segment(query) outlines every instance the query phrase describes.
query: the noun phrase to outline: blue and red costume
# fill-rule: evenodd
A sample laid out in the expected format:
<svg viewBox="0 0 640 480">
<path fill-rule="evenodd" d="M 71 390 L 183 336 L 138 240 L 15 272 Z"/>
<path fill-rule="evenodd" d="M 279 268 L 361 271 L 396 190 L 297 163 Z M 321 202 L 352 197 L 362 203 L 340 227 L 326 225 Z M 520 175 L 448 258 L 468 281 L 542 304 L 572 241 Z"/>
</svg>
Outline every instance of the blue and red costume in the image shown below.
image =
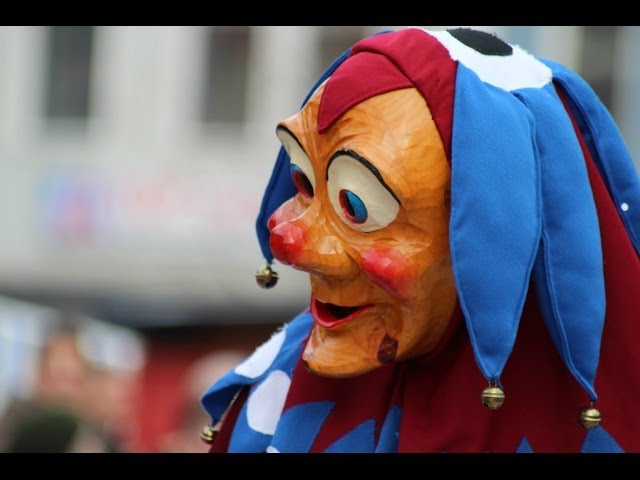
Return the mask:
<svg viewBox="0 0 640 480">
<path fill-rule="evenodd" d="M 415 86 L 428 103 L 452 168 L 450 243 L 459 305 L 439 346 L 428 355 L 384 366 L 367 374 L 347 379 L 324 378 L 306 371 L 299 359 L 314 319 L 306 311 L 290 322 L 250 359 L 209 388 L 201 401 L 215 424 L 227 412 L 211 452 L 640 452 L 640 348 L 640 180 L 614 121 L 590 87 L 578 76 L 556 63 L 539 60 L 487 34 L 463 30 L 433 34 L 416 28 L 374 35 L 356 44 L 327 70 L 316 86 L 327 80 L 317 125 L 321 133 L 351 107 L 377 94 Z M 281 149 L 258 218 L 258 236 L 266 259 L 272 260 L 266 224 L 270 214 L 296 191 L 289 175 L 289 158 Z M 478 395 L 488 380 L 504 387 L 508 397 L 502 408 L 494 412 L 483 408 Z M 577 420 L 577 412 L 590 401 L 596 401 L 603 418 L 599 427 L 586 431 Z M 496 239 L 484 236 L 486 221 L 499 226 L 505 234 Z M 264 407 L 261 399 L 276 391 L 277 400 Z"/>
</svg>

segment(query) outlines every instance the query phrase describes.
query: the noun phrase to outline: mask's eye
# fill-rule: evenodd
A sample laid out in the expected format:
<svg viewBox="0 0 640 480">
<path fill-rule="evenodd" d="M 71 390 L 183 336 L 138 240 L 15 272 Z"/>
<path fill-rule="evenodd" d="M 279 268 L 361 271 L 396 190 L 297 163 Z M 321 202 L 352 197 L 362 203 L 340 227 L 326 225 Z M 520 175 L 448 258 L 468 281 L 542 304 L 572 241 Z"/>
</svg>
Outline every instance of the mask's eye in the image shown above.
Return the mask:
<svg viewBox="0 0 640 480">
<path fill-rule="evenodd" d="M 284 127 L 278 127 L 276 133 L 278 137 L 290 158 L 290 171 L 293 182 L 300 193 L 305 197 L 310 198 L 314 196 L 315 186 L 315 180 L 314 171 L 308 157 L 294 136 Z"/>
<path fill-rule="evenodd" d="M 400 206 L 398 201 L 387 186 L 378 170 L 366 160 L 351 151 L 342 151 L 335 155 L 332 159 L 327 172 L 329 199 L 334 209 L 342 221 L 350 227 L 363 232 L 370 232 L 386 227 L 396 218 Z"/>
<path fill-rule="evenodd" d="M 291 164 L 290 169 L 292 179 L 299 192 L 304 196 L 310 198 L 314 196 L 314 190 L 312 185 L 309 179 L 298 165 Z"/>
<path fill-rule="evenodd" d="M 339 194 L 339 200 L 344 214 L 352 223 L 360 224 L 364 223 L 368 217 L 368 213 L 364 202 L 354 193 L 348 190 L 342 189 Z"/>
</svg>

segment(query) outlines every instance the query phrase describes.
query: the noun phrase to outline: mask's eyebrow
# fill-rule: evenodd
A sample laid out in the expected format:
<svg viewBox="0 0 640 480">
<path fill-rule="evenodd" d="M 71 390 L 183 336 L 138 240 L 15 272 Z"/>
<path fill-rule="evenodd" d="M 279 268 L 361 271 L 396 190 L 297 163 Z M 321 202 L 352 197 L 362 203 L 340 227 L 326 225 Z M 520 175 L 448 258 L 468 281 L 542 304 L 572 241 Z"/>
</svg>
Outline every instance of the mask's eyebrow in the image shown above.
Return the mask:
<svg viewBox="0 0 640 480">
<path fill-rule="evenodd" d="M 326 172 L 326 180 L 329 181 L 328 174 L 330 165 L 337 157 L 345 155 L 350 157 L 356 160 L 369 170 L 398 203 L 398 204 L 403 205 L 398 197 L 385 181 L 378 169 L 369 161 L 354 151 L 349 149 L 340 149 L 332 155 L 327 165 Z"/>
<path fill-rule="evenodd" d="M 293 138 L 304 153 L 308 156 L 308 155 L 305 149 L 300 141 L 296 136 L 290 129 L 283 125 L 278 125 L 276 129 L 276 134 L 279 138 L 279 133 L 284 132 Z"/>
</svg>

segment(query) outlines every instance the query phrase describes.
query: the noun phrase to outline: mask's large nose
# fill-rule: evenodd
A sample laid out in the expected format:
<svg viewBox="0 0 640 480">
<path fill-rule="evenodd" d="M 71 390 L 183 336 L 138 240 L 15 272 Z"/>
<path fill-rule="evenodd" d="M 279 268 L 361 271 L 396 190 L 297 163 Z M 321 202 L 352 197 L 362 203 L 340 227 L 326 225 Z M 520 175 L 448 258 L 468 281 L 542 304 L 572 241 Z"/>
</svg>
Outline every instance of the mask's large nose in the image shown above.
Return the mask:
<svg viewBox="0 0 640 480">
<path fill-rule="evenodd" d="M 339 279 L 343 280 L 355 277 L 358 273 L 357 265 L 345 250 L 342 241 L 332 233 L 331 228 L 322 214 L 320 203 L 316 201 L 304 206 L 298 198 L 294 197 L 282 205 L 270 218 L 268 224 L 270 232 L 270 247 L 276 259 L 284 264 L 290 265 L 297 269 L 329 278 Z"/>
</svg>

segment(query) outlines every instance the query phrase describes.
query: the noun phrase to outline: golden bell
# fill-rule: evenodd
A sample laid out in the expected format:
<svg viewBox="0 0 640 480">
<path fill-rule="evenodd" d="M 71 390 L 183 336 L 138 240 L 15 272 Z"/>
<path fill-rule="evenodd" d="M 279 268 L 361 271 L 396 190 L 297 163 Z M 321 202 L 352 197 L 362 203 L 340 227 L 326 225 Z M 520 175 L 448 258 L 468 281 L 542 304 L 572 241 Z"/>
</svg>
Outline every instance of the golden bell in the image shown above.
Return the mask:
<svg viewBox="0 0 640 480">
<path fill-rule="evenodd" d="M 213 444 L 218 433 L 218 430 L 214 429 L 213 427 L 209 425 L 205 425 L 202 430 L 200 434 L 200 437 L 203 442 L 209 445 Z"/>
<path fill-rule="evenodd" d="M 260 287 L 265 289 L 269 289 L 273 287 L 277 284 L 278 278 L 278 274 L 272 269 L 270 265 L 268 265 L 256 271 L 256 282 Z"/>
<path fill-rule="evenodd" d="M 597 427 L 601 422 L 602 418 L 600 413 L 598 409 L 594 408 L 593 403 L 589 407 L 582 408 L 579 414 L 579 419 L 580 423 L 585 429 L 589 430 Z"/>
<path fill-rule="evenodd" d="M 504 404 L 505 396 L 504 392 L 501 388 L 491 385 L 484 389 L 481 395 L 481 399 L 484 406 L 492 410 L 497 410 Z"/>
</svg>

